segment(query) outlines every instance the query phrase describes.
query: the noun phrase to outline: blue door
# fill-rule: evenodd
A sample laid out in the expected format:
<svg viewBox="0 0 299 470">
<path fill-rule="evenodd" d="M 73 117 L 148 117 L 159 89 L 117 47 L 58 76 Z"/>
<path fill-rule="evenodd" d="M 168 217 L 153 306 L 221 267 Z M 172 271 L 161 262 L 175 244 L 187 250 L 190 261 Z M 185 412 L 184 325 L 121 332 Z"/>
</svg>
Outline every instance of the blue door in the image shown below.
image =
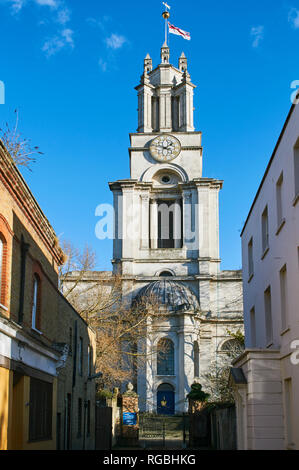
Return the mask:
<svg viewBox="0 0 299 470">
<path fill-rule="evenodd" d="M 175 410 L 174 391 L 170 391 L 168 390 L 166 391 L 158 391 L 157 394 L 157 413 L 161 415 L 174 415 Z"/>
</svg>

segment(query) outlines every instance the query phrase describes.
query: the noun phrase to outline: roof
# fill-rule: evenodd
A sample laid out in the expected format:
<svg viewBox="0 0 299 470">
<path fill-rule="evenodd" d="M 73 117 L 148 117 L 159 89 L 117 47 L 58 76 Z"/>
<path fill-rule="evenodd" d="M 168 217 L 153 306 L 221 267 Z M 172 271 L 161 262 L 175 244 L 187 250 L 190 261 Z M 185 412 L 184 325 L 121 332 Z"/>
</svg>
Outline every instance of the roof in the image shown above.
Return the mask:
<svg viewBox="0 0 299 470">
<path fill-rule="evenodd" d="M 195 295 L 190 290 L 190 289 L 181 283 L 164 279 L 160 279 L 159 281 L 152 282 L 141 289 L 134 300 L 137 303 L 151 298 L 157 301 L 159 305 L 165 306 L 169 312 L 173 312 L 190 311 L 194 312 L 199 311 L 200 308 L 199 303 Z"/>
</svg>

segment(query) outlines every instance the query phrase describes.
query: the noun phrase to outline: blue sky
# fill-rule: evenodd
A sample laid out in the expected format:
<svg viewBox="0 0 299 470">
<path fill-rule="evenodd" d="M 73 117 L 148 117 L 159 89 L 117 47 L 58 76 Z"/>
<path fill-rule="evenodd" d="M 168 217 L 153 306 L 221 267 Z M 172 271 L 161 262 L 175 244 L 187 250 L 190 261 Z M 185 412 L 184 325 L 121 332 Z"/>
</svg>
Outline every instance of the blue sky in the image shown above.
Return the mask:
<svg viewBox="0 0 299 470">
<path fill-rule="evenodd" d="M 23 171 L 24 176 L 58 235 L 70 240 L 80 248 L 89 243 L 97 252 L 98 269 L 111 269 L 112 243 L 95 238 L 95 210 L 98 204 L 113 202 L 107 182 L 129 177 L 128 134 L 137 128 L 137 98 L 134 88 L 139 82 L 145 56 L 148 51 L 157 65 L 164 34 L 161 1 L 155 0 L 149 2 L 123 1 L 104 2 L 89 0 L 0 0 L 0 48 L 1 52 L 0 79 L 6 85 L 6 104 L 0 106 L 0 127 L 6 121 L 13 122 L 15 107 L 20 111 L 20 131 L 45 153 L 33 167 L 33 172 Z M 195 125 L 203 134 L 204 158 L 204 176 L 224 179 L 224 187 L 220 196 L 220 244 L 223 270 L 241 268 L 240 232 L 290 106 L 291 83 L 298 79 L 299 1 L 216 0 L 212 2 L 169 0 L 173 24 L 191 33 L 193 39 L 189 42 L 175 36 L 170 37 L 171 60 L 175 66 L 182 51 L 188 56 L 191 78 L 198 87 L 195 92 Z"/>
</svg>

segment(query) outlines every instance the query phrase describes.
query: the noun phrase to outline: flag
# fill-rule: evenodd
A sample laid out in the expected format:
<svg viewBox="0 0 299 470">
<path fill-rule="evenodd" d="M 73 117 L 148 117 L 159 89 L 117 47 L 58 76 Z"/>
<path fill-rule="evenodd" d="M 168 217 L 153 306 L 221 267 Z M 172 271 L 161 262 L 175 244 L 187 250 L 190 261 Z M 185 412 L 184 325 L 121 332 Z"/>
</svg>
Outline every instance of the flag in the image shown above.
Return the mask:
<svg viewBox="0 0 299 470">
<path fill-rule="evenodd" d="M 191 36 L 190 33 L 186 32 L 179 28 L 169 23 L 168 22 L 169 28 L 169 33 L 170 33 L 181 36 L 182 37 L 187 40 L 191 40 Z"/>
</svg>

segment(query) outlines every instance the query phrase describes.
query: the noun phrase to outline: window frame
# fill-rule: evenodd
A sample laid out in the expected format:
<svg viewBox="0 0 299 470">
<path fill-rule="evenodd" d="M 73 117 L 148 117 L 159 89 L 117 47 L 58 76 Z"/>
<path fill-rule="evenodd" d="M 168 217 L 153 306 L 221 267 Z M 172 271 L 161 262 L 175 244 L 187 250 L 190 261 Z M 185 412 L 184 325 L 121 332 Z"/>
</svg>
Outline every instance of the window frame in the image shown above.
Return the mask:
<svg viewBox="0 0 299 470">
<path fill-rule="evenodd" d="M 157 359 L 156 363 L 157 369 L 157 376 L 175 376 L 175 353 L 174 342 L 169 338 L 162 338 L 158 341 L 157 348 Z M 163 342 L 166 346 L 165 351 L 161 350 L 164 347 Z M 159 345 L 161 345 L 161 348 L 159 352 Z M 170 348 L 168 352 L 168 347 Z"/>
<path fill-rule="evenodd" d="M 289 329 L 288 316 L 288 295 L 287 276 L 288 278 L 287 271 L 287 265 L 285 264 L 281 269 L 279 273 L 280 291 L 280 297 L 281 319 L 281 332 L 282 334 Z"/>
<path fill-rule="evenodd" d="M 293 149 L 293 158 L 294 178 L 294 198 L 293 205 L 295 206 L 299 199 L 299 137 Z"/>
<path fill-rule="evenodd" d="M 257 346 L 256 325 L 256 316 L 255 307 L 253 306 L 250 311 L 250 336 L 251 346 L 252 348 L 256 348 Z"/>
<path fill-rule="evenodd" d="M 33 292 L 32 299 L 31 320 L 31 328 L 35 331 L 40 332 L 40 327 L 41 305 L 41 279 L 38 273 L 36 271 L 33 276 Z"/>
<path fill-rule="evenodd" d="M 8 310 L 7 299 L 8 286 L 7 277 L 7 268 L 8 246 L 7 239 L 4 235 L 3 231 L 1 230 L 0 232 L 1 250 L 2 251 L 0 255 L 1 256 L 0 265 L 0 307 L 7 311 Z M 1 224 L 1 219 L 0 222 Z"/>
<path fill-rule="evenodd" d="M 254 268 L 253 249 L 253 238 L 252 236 L 248 244 L 248 282 L 250 282 L 250 281 L 254 275 Z"/>
<path fill-rule="evenodd" d="M 83 338 L 81 337 L 79 337 L 78 346 L 78 373 L 82 378 L 83 374 Z"/>
<path fill-rule="evenodd" d="M 269 249 L 269 215 L 268 206 L 267 204 L 262 214 L 262 258 L 265 256 Z"/>
<path fill-rule="evenodd" d="M 265 322 L 266 344 L 267 348 L 273 345 L 274 338 L 273 323 L 272 301 L 271 288 L 271 286 L 268 286 L 266 290 L 264 292 L 264 300 Z"/>
</svg>

